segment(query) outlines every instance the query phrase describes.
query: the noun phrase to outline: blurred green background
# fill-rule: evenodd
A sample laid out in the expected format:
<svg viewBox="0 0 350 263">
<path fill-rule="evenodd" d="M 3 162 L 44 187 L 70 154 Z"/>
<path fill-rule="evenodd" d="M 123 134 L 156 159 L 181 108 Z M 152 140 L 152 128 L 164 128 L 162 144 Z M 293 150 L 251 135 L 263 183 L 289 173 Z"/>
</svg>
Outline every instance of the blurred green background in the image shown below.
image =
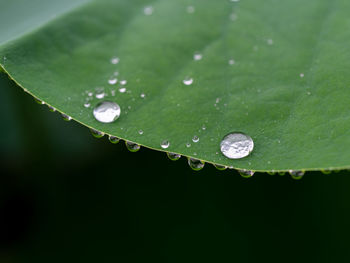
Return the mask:
<svg viewBox="0 0 350 263">
<path fill-rule="evenodd" d="M 4 74 L 0 74 L 1 145 L 0 206 L 0 263 L 24 262 L 139 262 L 143 261 L 166 262 L 292 262 L 300 261 L 315 262 L 346 262 L 350 259 L 348 246 L 350 213 L 350 175 L 348 171 L 325 175 L 317 172 L 307 173 L 302 180 L 296 181 L 287 176 L 257 174 L 251 179 L 243 179 L 233 170 L 219 171 L 208 164 L 201 172 L 192 172 L 184 158 L 176 162 L 168 160 L 166 154 L 142 148 L 138 153 L 129 153 L 122 142 L 116 145 L 109 143 L 107 138 L 95 139 L 86 128 L 74 122 L 64 122 L 58 113 L 51 113 L 46 106 L 36 104 L 31 97 L 13 84 Z"/>
</svg>

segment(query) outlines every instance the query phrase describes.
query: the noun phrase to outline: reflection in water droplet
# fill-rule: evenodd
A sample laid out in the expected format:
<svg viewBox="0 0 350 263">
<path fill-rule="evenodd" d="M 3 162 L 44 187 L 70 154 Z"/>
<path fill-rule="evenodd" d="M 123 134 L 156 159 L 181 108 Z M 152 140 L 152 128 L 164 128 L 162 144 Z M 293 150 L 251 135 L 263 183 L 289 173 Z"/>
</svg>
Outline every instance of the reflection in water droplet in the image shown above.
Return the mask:
<svg viewBox="0 0 350 263">
<path fill-rule="evenodd" d="M 139 130 L 138 133 L 138 134 L 142 135 L 144 133 L 143 130 Z"/>
<path fill-rule="evenodd" d="M 114 144 L 115 144 L 119 143 L 120 139 L 114 136 L 110 135 L 109 137 L 109 141 Z"/>
<path fill-rule="evenodd" d="M 110 60 L 112 64 L 118 64 L 120 60 L 118 57 L 112 57 L 114 58 L 110 58 L 112 59 Z"/>
<path fill-rule="evenodd" d="M 170 142 L 167 140 L 163 140 L 165 141 L 162 141 L 160 145 L 162 147 L 160 148 L 166 149 L 170 146 Z"/>
<path fill-rule="evenodd" d="M 194 136 L 192 139 L 192 141 L 196 143 L 199 142 L 199 137 L 198 136 Z"/>
<path fill-rule="evenodd" d="M 302 178 L 305 174 L 305 172 L 304 171 L 290 170 L 289 169 L 289 173 L 293 179 L 298 180 L 302 179 Z"/>
<path fill-rule="evenodd" d="M 152 15 L 154 10 L 153 11 L 153 7 L 151 6 L 146 6 L 144 9 L 144 14 L 147 15 Z"/>
<path fill-rule="evenodd" d="M 65 114 L 61 113 L 61 115 L 63 119 L 63 120 L 68 121 L 69 121 L 73 119 L 69 116 Z"/>
<path fill-rule="evenodd" d="M 96 120 L 103 123 L 109 123 L 113 122 L 119 118 L 121 110 L 118 104 L 113 102 L 107 101 L 105 101 L 98 104 L 97 105 L 94 109 L 93 112 L 93 114 Z"/>
<path fill-rule="evenodd" d="M 213 164 L 216 169 L 221 170 L 226 170 L 227 168 L 227 166 L 217 164 Z"/>
<path fill-rule="evenodd" d="M 251 137 L 245 134 L 241 133 L 230 133 L 224 137 L 220 144 L 220 148 L 223 155 L 230 159 L 239 159 L 243 158 L 247 156 L 252 152 L 254 147 L 254 143 Z"/>
<path fill-rule="evenodd" d="M 179 154 L 167 152 L 167 155 L 170 160 L 175 161 L 179 160 L 181 157 L 181 155 Z"/>
<path fill-rule="evenodd" d="M 205 164 L 203 161 L 196 159 L 192 158 L 188 158 L 188 163 L 191 168 L 196 171 L 198 171 L 202 169 L 203 169 L 203 168 Z"/>
<path fill-rule="evenodd" d="M 254 171 L 248 170 L 238 170 L 239 174 L 244 178 L 250 178 L 254 175 Z"/>
<path fill-rule="evenodd" d="M 95 138 L 102 138 L 104 135 L 104 133 L 94 129 L 90 129 L 90 130 L 92 134 Z"/>
<path fill-rule="evenodd" d="M 194 60 L 197 61 L 201 60 L 203 56 L 202 55 L 201 53 L 196 52 L 193 57 Z"/>
<path fill-rule="evenodd" d="M 184 84 L 188 86 L 192 84 L 193 82 L 193 78 L 185 78 L 183 81 Z"/>
<path fill-rule="evenodd" d="M 125 144 L 127 148 L 130 152 L 135 152 L 139 151 L 141 147 L 139 147 L 141 146 L 137 144 L 132 142 L 126 141 L 125 140 Z"/>
</svg>

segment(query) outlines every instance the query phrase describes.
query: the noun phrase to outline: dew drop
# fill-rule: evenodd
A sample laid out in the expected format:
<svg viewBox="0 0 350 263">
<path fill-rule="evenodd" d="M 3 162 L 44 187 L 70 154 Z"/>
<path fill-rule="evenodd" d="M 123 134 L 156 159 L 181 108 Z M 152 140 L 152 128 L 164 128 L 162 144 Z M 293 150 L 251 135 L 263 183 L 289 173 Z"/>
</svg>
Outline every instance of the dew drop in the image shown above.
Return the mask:
<svg viewBox="0 0 350 263">
<path fill-rule="evenodd" d="M 273 45 L 274 43 L 275 42 L 271 39 L 267 39 L 267 44 L 269 45 Z"/>
<path fill-rule="evenodd" d="M 194 136 L 192 139 L 193 142 L 195 143 L 199 142 L 199 137 L 198 136 Z"/>
<path fill-rule="evenodd" d="M 54 112 L 57 110 L 53 107 L 49 105 L 48 104 L 49 111 Z"/>
<path fill-rule="evenodd" d="M 162 147 L 160 148 L 166 149 L 170 146 L 170 142 L 167 140 L 163 140 L 165 141 L 162 141 L 160 145 Z"/>
<path fill-rule="evenodd" d="M 195 10 L 194 6 L 187 6 L 186 11 L 188 12 L 186 13 L 192 14 L 196 11 Z"/>
<path fill-rule="evenodd" d="M 188 158 L 188 163 L 191 168 L 196 171 L 198 171 L 202 169 L 203 169 L 203 168 L 205 164 L 203 161 L 196 159 L 192 158 Z"/>
<path fill-rule="evenodd" d="M 44 105 L 46 103 L 44 102 L 43 101 L 39 99 L 34 97 L 35 102 L 41 105 Z"/>
<path fill-rule="evenodd" d="M 154 10 L 152 6 L 146 6 L 143 11 L 145 15 L 152 15 Z"/>
<path fill-rule="evenodd" d="M 200 53 L 196 52 L 193 57 L 194 60 L 197 61 L 201 60 L 203 57 L 204 56 Z"/>
<path fill-rule="evenodd" d="M 127 84 L 127 80 L 122 80 L 121 79 L 120 84 L 124 86 L 125 85 Z"/>
<path fill-rule="evenodd" d="M 71 117 L 63 113 L 61 115 L 64 121 L 70 121 L 73 119 Z"/>
<path fill-rule="evenodd" d="M 130 152 L 136 152 L 140 150 L 141 146 L 135 143 L 127 141 L 125 141 L 125 144 L 127 148 Z"/>
<path fill-rule="evenodd" d="M 239 18 L 238 17 L 236 13 L 231 13 L 230 15 L 230 19 L 231 21 L 235 21 Z"/>
<path fill-rule="evenodd" d="M 179 154 L 167 152 L 167 155 L 170 160 L 175 161 L 179 160 L 181 157 L 181 155 Z"/>
<path fill-rule="evenodd" d="M 300 77 L 303 78 L 305 76 L 304 73 L 300 73 Z"/>
<path fill-rule="evenodd" d="M 223 155 L 230 159 L 239 159 L 243 158 L 247 156 L 252 152 L 254 147 L 254 143 L 251 137 L 245 134 L 241 133 L 230 133 L 224 137 L 220 144 L 220 148 Z"/>
<path fill-rule="evenodd" d="M 141 94 L 140 95 L 141 98 L 145 98 L 146 95 L 143 93 Z"/>
<path fill-rule="evenodd" d="M 290 174 L 292 179 L 298 180 L 302 179 L 305 174 L 305 172 L 304 171 L 290 170 L 289 169 L 289 174 Z"/>
<path fill-rule="evenodd" d="M 213 164 L 214 167 L 218 170 L 226 170 L 227 168 L 227 166 L 217 164 Z"/>
<path fill-rule="evenodd" d="M 206 130 L 206 126 L 204 124 L 202 127 L 202 130 Z"/>
<path fill-rule="evenodd" d="M 143 135 L 144 131 L 143 133 L 143 130 L 139 130 L 138 133 L 138 134 Z"/>
<path fill-rule="evenodd" d="M 87 93 L 89 97 L 92 97 L 93 96 L 93 92 L 89 92 Z"/>
<path fill-rule="evenodd" d="M 117 137 L 111 135 L 108 137 L 110 142 L 114 144 L 115 144 L 119 143 L 120 139 Z"/>
<path fill-rule="evenodd" d="M 108 80 L 108 83 L 111 85 L 113 85 L 117 83 L 117 78 L 112 78 Z"/>
<path fill-rule="evenodd" d="M 94 129 L 90 129 L 90 130 L 92 134 L 95 138 L 102 138 L 104 135 L 104 133 Z"/>
<path fill-rule="evenodd" d="M 120 60 L 118 57 L 112 57 L 110 61 L 112 64 L 118 64 Z"/>
<path fill-rule="evenodd" d="M 190 143 L 186 143 L 186 147 L 188 148 L 192 146 L 191 145 Z"/>
<path fill-rule="evenodd" d="M 193 78 L 185 78 L 183 81 L 184 84 L 188 86 L 193 84 Z"/>
<path fill-rule="evenodd" d="M 118 104 L 113 102 L 107 101 L 105 101 L 98 104 L 97 105 L 94 109 L 93 112 L 93 114 L 96 120 L 103 123 L 109 123 L 113 122 L 119 118 L 121 110 Z"/>
<path fill-rule="evenodd" d="M 85 104 L 84 102 L 84 107 L 87 108 L 88 108 L 92 105 L 88 102 L 86 102 Z"/>
<path fill-rule="evenodd" d="M 228 62 L 229 65 L 234 65 L 235 64 L 235 60 L 234 59 L 230 59 Z"/>
<path fill-rule="evenodd" d="M 239 174 L 244 178 L 250 178 L 254 175 L 254 171 L 248 170 L 244 170 L 244 169 L 242 170 L 238 170 Z"/>
<path fill-rule="evenodd" d="M 121 93 L 125 93 L 126 92 L 126 88 L 122 87 L 124 88 L 120 88 L 119 91 Z"/>
<path fill-rule="evenodd" d="M 103 99 L 104 98 L 106 94 L 103 92 L 100 92 L 96 93 L 95 97 L 98 99 Z"/>
</svg>

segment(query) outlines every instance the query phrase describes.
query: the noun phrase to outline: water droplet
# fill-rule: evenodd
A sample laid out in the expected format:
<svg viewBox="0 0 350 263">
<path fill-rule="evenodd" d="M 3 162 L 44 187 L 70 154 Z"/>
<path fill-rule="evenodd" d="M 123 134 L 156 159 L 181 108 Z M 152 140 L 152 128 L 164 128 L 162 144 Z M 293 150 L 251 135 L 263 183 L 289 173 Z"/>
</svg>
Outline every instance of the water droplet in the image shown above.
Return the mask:
<svg viewBox="0 0 350 263">
<path fill-rule="evenodd" d="M 332 170 L 321 170 L 322 173 L 327 175 L 332 173 Z"/>
<path fill-rule="evenodd" d="M 206 126 L 204 124 L 202 127 L 202 130 L 206 130 Z"/>
<path fill-rule="evenodd" d="M 39 99 L 34 97 L 35 102 L 41 105 L 44 105 L 46 103 L 44 102 L 43 101 Z"/>
<path fill-rule="evenodd" d="M 188 12 L 186 13 L 192 14 L 196 11 L 195 10 L 194 6 L 187 6 L 186 11 Z"/>
<path fill-rule="evenodd" d="M 229 65 L 234 65 L 235 64 L 235 60 L 234 59 L 230 59 L 228 62 Z"/>
<path fill-rule="evenodd" d="M 193 78 L 190 78 L 186 77 L 183 81 L 184 84 L 188 86 L 193 84 Z"/>
<path fill-rule="evenodd" d="M 192 158 L 188 158 L 188 163 L 191 168 L 196 171 L 198 171 L 202 169 L 203 169 L 203 168 L 205 164 L 203 161 L 196 159 Z"/>
<path fill-rule="evenodd" d="M 96 120 L 103 123 L 109 123 L 113 122 L 117 119 L 119 118 L 121 110 L 118 104 L 113 102 L 107 101 L 105 101 L 98 104 L 97 105 L 94 109 L 93 112 L 93 114 Z"/>
<path fill-rule="evenodd" d="M 192 146 L 191 145 L 190 143 L 186 143 L 186 147 L 188 148 Z"/>
<path fill-rule="evenodd" d="M 167 152 L 167 155 L 170 160 L 175 161 L 179 160 L 181 157 L 181 155 L 179 154 Z"/>
<path fill-rule="evenodd" d="M 236 3 L 240 1 L 241 0 L 230 0 L 230 2 L 236 2 Z"/>
<path fill-rule="evenodd" d="M 89 97 L 92 97 L 93 96 L 93 92 L 89 92 L 87 93 Z"/>
<path fill-rule="evenodd" d="M 49 105 L 48 104 L 49 111 L 54 112 L 57 110 L 53 107 Z"/>
<path fill-rule="evenodd" d="M 120 83 L 122 85 L 126 85 L 127 84 L 127 80 L 121 80 Z"/>
<path fill-rule="evenodd" d="M 141 94 L 140 95 L 141 98 L 145 98 L 146 95 L 143 93 Z"/>
<path fill-rule="evenodd" d="M 307 95 L 309 95 L 310 97 L 311 93 L 310 91 L 309 91 L 307 91 Z"/>
<path fill-rule="evenodd" d="M 230 19 L 231 21 L 235 21 L 239 18 L 238 17 L 236 13 L 231 13 L 230 15 Z"/>
<path fill-rule="evenodd" d="M 114 144 L 115 144 L 119 143 L 120 139 L 114 136 L 110 135 L 109 137 L 109 141 Z"/>
<path fill-rule="evenodd" d="M 303 78 L 305 76 L 304 73 L 300 73 L 300 77 Z"/>
<path fill-rule="evenodd" d="M 63 120 L 67 121 L 71 121 L 73 119 L 71 117 L 63 113 L 61 115 L 63 119 Z"/>
<path fill-rule="evenodd" d="M 88 108 L 92 105 L 88 102 L 86 102 L 85 104 L 84 102 L 84 107 L 87 108 Z"/>
<path fill-rule="evenodd" d="M 273 171 L 269 171 L 269 172 L 266 173 L 270 175 L 275 175 L 277 173 Z"/>
<path fill-rule="evenodd" d="M 117 78 L 112 78 L 108 80 L 108 83 L 111 85 L 113 85 L 117 83 Z"/>
<path fill-rule="evenodd" d="M 254 147 L 254 143 L 251 137 L 245 134 L 241 133 L 230 133 L 224 137 L 220 144 L 220 148 L 223 155 L 231 159 L 239 159 L 243 158 L 247 156 L 252 152 Z"/>
<path fill-rule="evenodd" d="M 254 171 L 248 170 L 244 170 L 244 169 L 242 170 L 238 170 L 239 174 L 244 178 L 250 178 L 254 175 Z"/>
<path fill-rule="evenodd" d="M 95 138 L 102 138 L 104 135 L 104 133 L 94 129 L 90 129 L 90 130 L 92 134 Z"/>
<path fill-rule="evenodd" d="M 226 170 L 227 168 L 227 166 L 217 164 L 213 164 L 214 167 L 219 170 Z"/>
<path fill-rule="evenodd" d="M 196 143 L 199 142 L 199 137 L 198 136 L 194 136 L 192 139 L 192 141 Z"/>
<path fill-rule="evenodd" d="M 305 174 L 305 172 L 304 171 L 290 170 L 289 173 L 293 179 L 298 180 L 302 179 L 302 178 Z"/>
<path fill-rule="evenodd" d="M 135 143 L 127 141 L 125 141 L 125 144 L 127 148 L 130 152 L 136 152 L 140 150 L 141 146 Z"/>
<path fill-rule="evenodd" d="M 196 52 L 193 57 L 194 60 L 197 61 L 201 60 L 203 57 L 204 56 L 200 53 Z"/>
<path fill-rule="evenodd" d="M 267 44 L 269 45 L 273 45 L 274 43 L 275 42 L 271 39 L 267 39 Z"/>
<path fill-rule="evenodd" d="M 126 88 L 120 88 L 119 91 L 121 93 L 125 93 L 126 92 Z"/>
<path fill-rule="evenodd" d="M 116 71 L 112 74 L 115 76 L 119 76 L 119 71 Z"/>
<path fill-rule="evenodd" d="M 285 172 L 279 172 L 277 173 L 281 176 L 284 176 L 285 174 Z"/>
<path fill-rule="evenodd" d="M 162 141 L 160 145 L 162 147 L 160 148 L 166 149 L 170 146 L 170 142 L 167 140 L 163 140 L 165 141 Z"/>
<path fill-rule="evenodd" d="M 152 6 L 146 6 L 144 9 L 144 14 L 147 15 L 152 15 L 154 10 Z"/>
<path fill-rule="evenodd" d="M 118 57 L 112 57 L 110 61 L 112 64 L 118 64 L 120 60 Z"/>
<path fill-rule="evenodd" d="M 142 135 L 144 133 L 143 130 L 139 130 L 138 133 L 138 134 Z"/>
<path fill-rule="evenodd" d="M 103 99 L 104 98 L 106 94 L 102 91 L 101 91 L 97 93 L 96 93 L 95 97 L 98 99 Z"/>
</svg>

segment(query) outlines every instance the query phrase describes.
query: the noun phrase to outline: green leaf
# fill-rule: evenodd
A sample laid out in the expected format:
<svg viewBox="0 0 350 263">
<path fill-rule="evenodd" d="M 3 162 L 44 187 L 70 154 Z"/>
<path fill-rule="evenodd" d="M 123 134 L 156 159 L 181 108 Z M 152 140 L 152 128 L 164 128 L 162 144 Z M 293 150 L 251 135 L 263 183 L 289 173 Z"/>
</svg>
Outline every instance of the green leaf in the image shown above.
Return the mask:
<svg viewBox="0 0 350 263">
<path fill-rule="evenodd" d="M 214 1 L 210 0 L 146 1 L 142 0 L 59 1 L 35 0 L 30 11 L 23 0 L 2 1 L 0 14 L 0 63 L 4 70 L 22 87 L 31 94 L 82 124 L 102 132 L 161 151 L 160 143 L 164 140 L 171 142 L 168 151 L 196 158 L 208 162 L 252 170 L 268 171 L 275 170 L 308 170 L 346 168 L 350 163 L 350 91 L 349 87 L 350 45 L 350 2 L 342 0 L 290 0 L 286 1 L 268 0 Z M 249 157 L 238 160 L 230 160 L 221 154 L 219 145 L 224 135 L 234 131 L 244 132 L 253 138 L 256 147 Z M 93 108 L 100 100 L 96 98 L 92 99 L 90 108 L 83 107 L 90 91 L 96 93 L 96 87 L 103 87 L 108 96 L 104 99 L 117 102 L 122 110 L 121 117 L 113 124 L 102 124 L 95 120 L 92 113 Z M 118 71 L 118 84 L 110 85 L 107 81 Z M 119 93 L 120 80 L 127 80 L 125 93 Z M 193 78 L 193 84 L 188 86 L 182 83 L 186 77 Z M 121 61 L 115 65 L 109 61 L 115 56 Z M 201 60 L 194 60 L 195 51 L 202 55 Z M 192 142 L 193 136 L 199 136 L 199 143 Z"/>
</svg>

